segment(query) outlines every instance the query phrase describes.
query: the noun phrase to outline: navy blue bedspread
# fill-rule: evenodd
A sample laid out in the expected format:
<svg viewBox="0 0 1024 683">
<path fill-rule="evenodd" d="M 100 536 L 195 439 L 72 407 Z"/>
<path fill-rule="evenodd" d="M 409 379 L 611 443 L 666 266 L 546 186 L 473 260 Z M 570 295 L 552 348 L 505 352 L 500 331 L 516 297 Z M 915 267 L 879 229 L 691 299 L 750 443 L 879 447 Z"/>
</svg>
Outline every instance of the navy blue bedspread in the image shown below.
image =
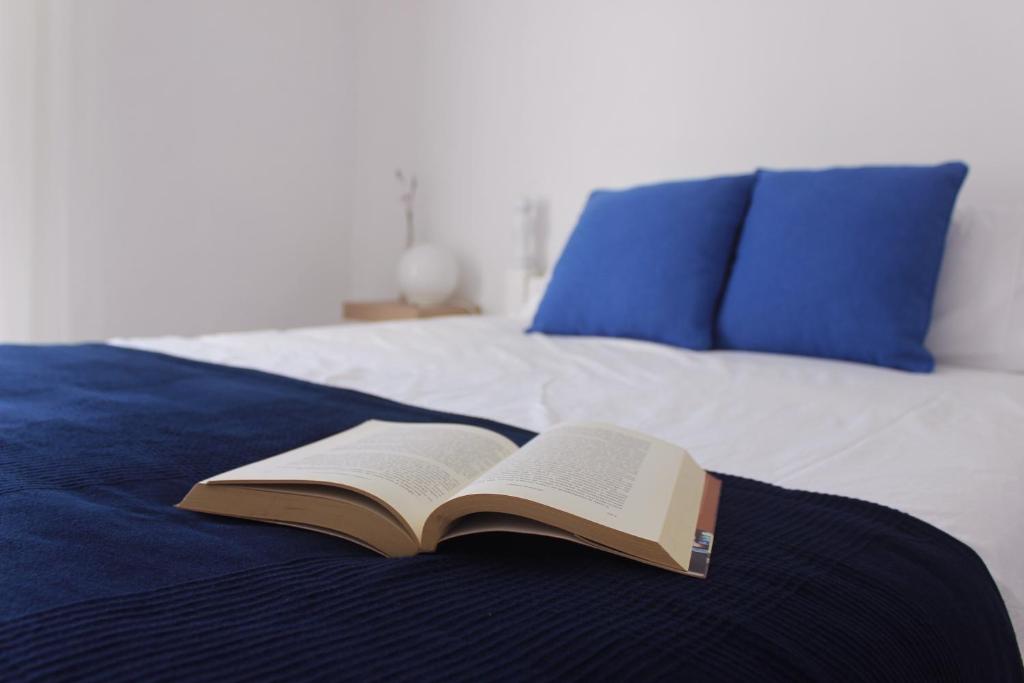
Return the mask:
<svg viewBox="0 0 1024 683">
<path fill-rule="evenodd" d="M 288 528 L 195 514 L 172 507 L 197 480 L 349 428 L 369 418 L 412 421 L 449 421 L 483 425 L 524 443 L 532 433 L 492 422 L 430 411 L 359 393 L 258 373 L 100 345 L 0 348 L 0 678 L 129 680 L 324 679 L 669 679 L 766 681 L 905 680 L 1022 681 L 1021 660 L 1006 610 L 983 563 L 971 549 L 927 524 L 891 509 L 851 499 L 794 491 L 726 475 L 714 556 L 708 580 L 692 579 L 551 539 L 495 535 L 453 540 L 437 554 L 390 561 L 336 538 Z"/>
</svg>

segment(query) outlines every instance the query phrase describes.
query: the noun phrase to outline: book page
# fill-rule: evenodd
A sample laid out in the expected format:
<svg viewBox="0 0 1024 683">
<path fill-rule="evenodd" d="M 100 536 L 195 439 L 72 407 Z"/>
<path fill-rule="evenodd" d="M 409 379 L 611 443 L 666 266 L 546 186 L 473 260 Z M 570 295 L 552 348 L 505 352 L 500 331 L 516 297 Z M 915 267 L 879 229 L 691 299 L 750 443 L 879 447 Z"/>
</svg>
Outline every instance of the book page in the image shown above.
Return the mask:
<svg viewBox="0 0 1024 683">
<path fill-rule="evenodd" d="M 431 423 L 399 423 L 370 420 L 355 428 L 285 453 L 225 473 L 206 480 L 211 483 L 224 482 L 297 481 L 334 483 L 364 491 L 390 506 L 402 516 L 419 538 L 426 518 L 436 506 L 516 450 L 516 444 L 500 435 L 482 428 L 464 425 Z"/>
<path fill-rule="evenodd" d="M 681 447 L 631 431 L 605 424 L 563 424 L 535 438 L 512 456 L 502 461 L 456 495 L 499 494 L 531 500 L 638 537 L 658 541 L 673 498 L 686 497 L 686 504 L 674 506 L 685 519 L 673 520 L 682 528 L 693 530 L 704 484 L 704 472 Z"/>
</svg>

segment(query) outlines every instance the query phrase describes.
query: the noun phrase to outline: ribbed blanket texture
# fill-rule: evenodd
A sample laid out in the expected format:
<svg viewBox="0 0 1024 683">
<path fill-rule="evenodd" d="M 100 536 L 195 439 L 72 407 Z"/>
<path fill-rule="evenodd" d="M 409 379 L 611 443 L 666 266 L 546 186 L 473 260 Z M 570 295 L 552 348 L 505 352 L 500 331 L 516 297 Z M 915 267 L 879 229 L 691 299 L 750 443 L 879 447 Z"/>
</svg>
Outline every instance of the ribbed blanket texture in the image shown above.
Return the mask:
<svg viewBox="0 0 1024 683">
<path fill-rule="evenodd" d="M 369 395 L 265 374 L 102 345 L 0 347 L 0 680 L 199 681 L 256 680 L 386 680 L 1023 681 L 1021 659 L 1005 608 L 985 565 L 967 545 L 901 512 L 857 500 L 795 491 L 726 475 L 709 578 L 689 578 L 557 540 L 499 534 L 457 539 L 431 555 L 388 560 L 340 539 L 296 529 L 197 514 L 172 507 L 197 480 L 311 442 L 371 419 L 459 422 L 487 426 L 522 444 L 533 434 L 510 426 L 404 405 Z"/>
</svg>

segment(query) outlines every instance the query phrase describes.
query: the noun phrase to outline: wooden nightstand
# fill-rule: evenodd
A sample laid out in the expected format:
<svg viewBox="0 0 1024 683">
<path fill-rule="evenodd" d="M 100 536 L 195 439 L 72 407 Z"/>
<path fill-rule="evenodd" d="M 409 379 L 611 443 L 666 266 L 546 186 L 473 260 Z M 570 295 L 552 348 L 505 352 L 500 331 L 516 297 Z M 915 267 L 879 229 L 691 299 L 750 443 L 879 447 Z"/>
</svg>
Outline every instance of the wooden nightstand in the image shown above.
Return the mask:
<svg viewBox="0 0 1024 683">
<path fill-rule="evenodd" d="M 343 305 L 343 319 L 361 321 L 376 321 L 427 318 L 442 316 L 459 315 L 473 315 L 481 313 L 479 307 L 469 304 L 448 304 L 422 307 L 400 301 L 346 301 Z"/>
</svg>

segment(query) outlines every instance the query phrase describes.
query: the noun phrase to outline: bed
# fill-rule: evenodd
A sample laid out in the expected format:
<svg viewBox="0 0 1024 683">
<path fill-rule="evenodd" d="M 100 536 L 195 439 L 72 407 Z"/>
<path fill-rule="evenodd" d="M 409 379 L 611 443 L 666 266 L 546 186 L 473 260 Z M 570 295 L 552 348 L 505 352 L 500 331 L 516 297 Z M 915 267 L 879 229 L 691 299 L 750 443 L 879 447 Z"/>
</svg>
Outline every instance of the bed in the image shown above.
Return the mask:
<svg viewBox="0 0 1024 683">
<path fill-rule="evenodd" d="M 0 420 L 22 428 L 0 451 L 5 467 L 33 448 L 66 464 L 74 460 L 26 434 L 75 435 L 104 465 L 66 476 L 36 464 L 22 465 L 2 501 L 44 490 L 47 498 L 23 498 L 55 511 L 46 528 L 3 507 L 7 605 L 0 621 L 0 664 L 19 678 L 266 678 L 566 679 L 711 677 L 722 680 L 1022 680 L 1019 634 L 1024 630 L 1023 465 L 1024 375 L 941 367 L 931 376 L 843 362 L 728 351 L 694 352 L 641 341 L 522 334 L 522 322 L 507 317 L 475 316 L 202 336 L 125 339 L 83 347 L 7 347 L 6 406 L 28 406 Z M 605 420 L 684 444 L 704 467 L 726 477 L 720 549 L 708 581 L 667 585 L 666 573 L 544 539 L 466 540 L 416 563 L 383 561 L 359 547 L 317 534 L 202 516 L 169 507 L 195 480 L 344 427 L 361 415 L 397 419 L 449 419 L 494 425 L 519 442 L 553 423 L 574 419 Z M 792 548 L 796 538 L 812 539 L 794 574 Z M 728 546 L 728 535 L 758 547 L 756 559 Z M 789 520 L 781 535 L 768 510 L 782 510 Z M 148 476 L 133 476 L 135 457 Z M 129 395 L 134 413 L 121 419 Z M 182 456 L 168 469 L 169 450 Z M 835 538 L 855 545 L 829 548 Z"/>
<path fill-rule="evenodd" d="M 852 497 L 894 507 L 936 526 L 973 547 L 988 564 L 1020 633 L 1024 630 L 1024 474 L 1024 375 L 941 367 L 933 375 L 917 375 L 850 363 L 788 356 L 724 351 L 696 352 L 635 340 L 524 335 L 522 321 L 508 317 L 483 316 L 203 336 L 114 340 L 117 344 L 205 361 L 257 369 L 318 383 L 350 388 L 433 409 L 478 416 L 538 431 L 565 420 L 602 420 L 643 431 L 686 446 L 707 469 L 736 474 L 788 487 Z"/>
</svg>

